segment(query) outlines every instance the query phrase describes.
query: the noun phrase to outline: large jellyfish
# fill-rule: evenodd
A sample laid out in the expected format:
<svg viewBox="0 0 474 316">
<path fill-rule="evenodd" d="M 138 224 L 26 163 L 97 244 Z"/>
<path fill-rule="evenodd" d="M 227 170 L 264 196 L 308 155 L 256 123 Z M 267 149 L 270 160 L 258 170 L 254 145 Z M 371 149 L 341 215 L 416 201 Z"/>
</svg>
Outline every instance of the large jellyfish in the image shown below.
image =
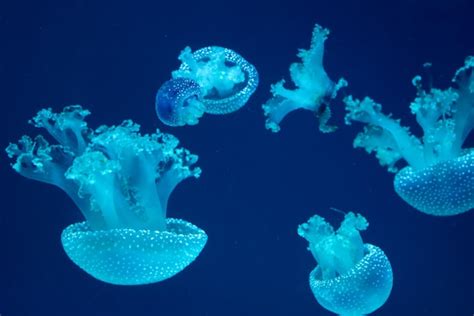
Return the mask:
<svg viewBox="0 0 474 316">
<path fill-rule="evenodd" d="M 257 88 L 259 78 L 256 68 L 234 51 L 223 47 L 211 46 L 197 50 L 193 53 L 188 46 L 180 54 L 179 59 L 182 63 L 179 69 L 172 73 L 172 79 L 164 83 L 157 92 L 155 106 L 158 117 L 165 124 L 172 126 L 196 125 L 204 113 L 215 114 L 226 114 L 236 111 L 246 104 L 248 100 Z"/>
<path fill-rule="evenodd" d="M 327 125 L 332 113 L 329 107 L 330 101 L 336 97 L 339 90 L 343 87 L 347 86 L 347 81 L 342 78 L 336 83 L 329 78 L 323 66 L 324 44 L 330 31 L 316 24 L 313 31 L 310 49 L 299 49 L 298 56 L 303 62 L 290 64 L 290 75 L 296 89 L 289 89 L 285 87 L 285 79 L 271 86 L 271 90 L 273 97 L 264 104 L 263 108 L 266 119 L 266 128 L 277 133 L 280 129 L 279 123 L 284 119 L 286 115 L 295 110 L 300 109 L 305 109 L 313 112 L 316 117 L 319 121 L 319 127 L 322 132 L 331 132 L 335 130 L 335 126 Z"/>
<path fill-rule="evenodd" d="M 31 122 L 37 127 L 46 129 L 59 144 L 50 145 L 44 137 L 38 136 L 33 139 L 24 135 L 17 144 L 10 144 L 6 150 L 10 158 L 14 158 L 13 169 L 25 177 L 55 185 L 68 194 L 85 217 L 86 221 L 70 225 L 63 231 L 61 240 L 65 251 L 72 261 L 92 276 L 105 282 L 121 285 L 136 285 L 158 282 L 171 277 L 185 268 L 199 255 L 208 238 L 204 231 L 190 223 L 180 219 L 166 218 L 168 199 L 175 186 L 186 178 L 199 176 L 201 171 L 193 166 L 198 157 L 179 147 L 177 138 L 158 132 L 145 136 L 139 133 L 139 126 L 128 120 L 117 126 L 102 126 L 94 130 L 88 128 L 84 118 L 91 113 L 80 106 L 68 106 L 60 113 L 54 113 L 49 109 L 41 110 Z"/>
<path fill-rule="evenodd" d="M 368 228 L 368 223 L 362 215 L 350 212 L 346 214 L 344 219 L 337 231 L 321 217 L 317 215 L 310 218 L 308 222 L 298 226 L 298 234 L 309 242 L 308 250 L 312 253 L 318 265 L 310 274 L 309 281 L 311 289 L 318 303 L 328 310 L 341 315 L 363 315 L 371 313 L 379 308 L 385 303 L 389 296 L 392 288 L 393 280 L 392 268 L 388 259 L 384 252 L 375 245 L 364 244 L 359 232 Z"/>
<path fill-rule="evenodd" d="M 416 76 L 412 81 L 417 90 L 417 96 L 411 104 L 410 108 L 423 132 L 423 137 L 416 137 L 410 133 L 409 128 L 400 126 L 400 121 L 382 113 L 380 104 L 367 97 L 360 101 L 350 96 L 345 99 L 347 112 L 346 124 L 356 121 L 368 124 L 354 141 L 354 146 L 363 148 L 369 153 L 374 152 L 381 165 L 387 167 L 390 172 L 396 173 L 394 184 L 395 190 L 403 200 L 415 208 L 430 215 L 445 216 L 462 213 L 474 208 L 474 148 L 463 148 L 463 144 L 474 127 L 474 57 L 468 57 L 463 67 L 458 70 L 452 80 L 455 86 L 444 90 L 429 87 L 428 91 L 423 89 L 421 76 Z M 399 171 L 396 164 L 403 159 L 408 165 Z"/>
</svg>

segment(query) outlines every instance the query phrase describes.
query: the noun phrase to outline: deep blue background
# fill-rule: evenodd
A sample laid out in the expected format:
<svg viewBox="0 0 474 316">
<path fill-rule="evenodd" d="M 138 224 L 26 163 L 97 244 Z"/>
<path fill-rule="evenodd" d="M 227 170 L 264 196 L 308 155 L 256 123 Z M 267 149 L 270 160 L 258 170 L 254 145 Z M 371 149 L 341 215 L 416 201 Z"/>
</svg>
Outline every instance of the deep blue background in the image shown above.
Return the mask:
<svg viewBox="0 0 474 316">
<path fill-rule="evenodd" d="M 210 238 L 203 252 L 193 264 L 175 277 L 159 284 L 133 287 L 121 287 L 104 284 L 83 273 L 64 255 L 59 238 L 63 228 L 82 219 L 71 201 L 58 189 L 20 177 L 10 169 L 5 154 L 0 155 L 2 193 L 0 217 L 0 312 L 2 316 L 23 315 L 330 315 L 317 304 L 308 286 L 308 273 L 316 266 L 304 240 L 297 236 L 295 227 L 317 212 L 337 224 L 342 216 L 327 209 L 331 207 L 361 212 L 370 221 L 370 227 L 363 235 L 364 240 L 384 248 L 393 265 L 394 285 L 390 299 L 375 315 L 471 315 L 474 311 L 474 212 L 448 218 L 430 217 L 410 208 L 394 193 L 391 175 L 363 151 L 352 149 L 352 141 L 360 126 L 344 127 L 329 136 L 319 133 L 311 113 L 302 111 L 288 117 L 278 135 L 265 130 L 261 105 L 269 96 L 269 85 L 288 75 L 288 66 L 295 61 L 297 48 L 307 48 L 315 21 L 332 30 L 326 46 L 325 66 L 333 79 L 343 76 L 351 83 L 348 92 L 360 97 L 370 95 L 407 124 L 414 123 L 407 107 L 415 92 L 410 82 L 425 61 L 433 62 L 435 83 L 444 88 L 466 56 L 474 54 L 474 8 L 471 0 L 328 1 L 310 0 L 237 2 L 225 1 L 42 1 L 0 1 L 0 89 L 2 116 L 0 148 L 24 135 L 37 133 L 25 123 L 42 107 L 50 106 L 58 110 L 68 104 L 81 104 L 92 111 L 89 125 L 113 124 L 129 117 L 142 125 L 145 133 L 159 128 L 177 135 L 185 147 L 198 154 L 203 172 L 201 179 L 184 182 L 172 195 L 169 215 L 188 220 L 206 230 Z M 161 125 L 154 114 L 154 93 L 178 66 L 177 55 L 186 44 L 195 49 L 211 44 L 233 48 L 258 68 L 261 80 L 259 88 L 245 108 L 229 116 L 206 116 L 198 126 L 173 129 Z M 342 126 L 342 103 L 338 100 L 335 120 Z"/>
</svg>

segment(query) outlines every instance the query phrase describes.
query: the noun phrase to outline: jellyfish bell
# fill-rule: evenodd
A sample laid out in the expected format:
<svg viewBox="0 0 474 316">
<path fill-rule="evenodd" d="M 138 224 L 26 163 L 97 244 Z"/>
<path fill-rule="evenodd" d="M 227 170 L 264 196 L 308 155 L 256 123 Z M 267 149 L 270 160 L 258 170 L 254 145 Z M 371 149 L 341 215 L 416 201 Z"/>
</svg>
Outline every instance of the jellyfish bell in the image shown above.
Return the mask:
<svg viewBox="0 0 474 316">
<path fill-rule="evenodd" d="M 413 207 L 429 215 L 442 216 L 456 215 L 467 211 L 474 208 L 474 150 L 470 150 L 468 153 L 457 158 L 437 163 L 431 166 L 420 169 L 415 169 L 409 166 L 405 167 L 396 174 L 394 181 L 395 190 L 401 198 Z"/>
<path fill-rule="evenodd" d="M 175 78 L 167 81 L 160 87 L 156 95 L 155 104 L 155 109 L 159 119 L 166 125 L 173 126 L 194 125 L 198 123 L 199 119 L 204 113 L 205 107 L 200 100 L 200 87 L 194 80 L 186 78 Z"/>
<path fill-rule="evenodd" d="M 68 226 L 63 232 L 61 237 L 63 248 L 71 260 L 83 270 L 98 280 L 117 285 L 139 285 L 160 282 L 173 276 L 185 268 L 197 258 L 207 241 L 207 235 L 203 230 L 188 222 L 179 219 L 167 218 L 167 229 L 163 231 L 142 229 L 129 229 L 91 230 L 86 221 Z"/>
<path fill-rule="evenodd" d="M 393 279 L 392 269 L 387 257 L 381 249 L 371 244 L 364 244 L 365 253 L 363 258 L 351 269 L 347 272 L 330 279 L 323 279 L 320 266 L 317 266 L 310 274 L 309 280 L 311 289 L 318 303 L 326 309 L 332 312 L 342 315 L 363 315 L 371 313 L 376 310 L 384 304 L 388 298 L 392 289 Z"/>
</svg>

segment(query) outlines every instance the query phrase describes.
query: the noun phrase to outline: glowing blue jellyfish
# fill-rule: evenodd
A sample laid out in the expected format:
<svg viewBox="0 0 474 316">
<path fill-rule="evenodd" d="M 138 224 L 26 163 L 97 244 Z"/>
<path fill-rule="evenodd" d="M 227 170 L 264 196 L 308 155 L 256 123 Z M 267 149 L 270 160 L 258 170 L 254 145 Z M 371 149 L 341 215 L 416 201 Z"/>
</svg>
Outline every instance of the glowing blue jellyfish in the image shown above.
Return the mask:
<svg viewBox="0 0 474 316">
<path fill-rule="evenodd" d="M 215 46 L 201 48 L 193 53 L 188 46 L 180 54 L 179 59 L 182 63 L 179 69 L 172 73 L 173 78 L 161 86 L 157 93 L 155 105 L 158 117 L 164 123 L 171 126 L 196 125 L 204 113 L 215 114 L 226 114 L 236 111 L 245 105 L 258 86 L 258 74 L 254 66 L 249 63 L 237 53 L 229 49 Z"/>
<path fill-rule="evenodd" d="M 300 109 L 305 109 L 313 112 L 319 121 L 319 127 L 322 132 L 332 132 L 336 128 L 327 124 L 331 116 L 331 111 L 329 107 L 329 102 L 337 96 L 338 90 L 347 85 L 347 81 L 341 78 L 336 84 L 329 78 L 323 66 L 324 44 L 330 31 L 316 24 L 313 31 L 310 50 L 300 49 L 298 55 L 302 62 L 300 63 L 293 63 L 290 67 L 290 76 L 296 88 L 292 90 L 285 87 L 285 79 L 271 86 L 273 97 L 264 104 L 263 108 L 266 119 L 266 128 L 277 133 L 280 129 L 279 123 L 284 119 L 286 115 L 295 110 Z"/>
<path fill-rule="evenodd" d="M 186 267 L 199 255 L 207 240 L 207 236 L 203 230 L 183 220 L 166 218 L 168 198 L 178 183 L 189 177 L 199 177 L 201 170 L 193 167 L 198 157 L 178 147 L 178 140 L 171 135 L 159 133 L 144 135 L 139 134 L 139 126 L 128 120 L 117 126 L 102 126 L 95 130 L 89 129 L 84 119 L 90 112 L 78 106 L 68 106 L 60 113 L 54 113 L 49 109 L 41 110 L 31 122 L 37 127 L 45 128 L 59 144 L 50 145 L 44 137 L 38 135 L 34 140 L 24 135 L 17 144 L 10 144 L 6 150 L 9 156 L 16 159 L 12 166 L 15 171 L 28 178 L 56 185 L 69 195 L 85 217 L 87 221 L 71 225 L 62 232 L 62 244 L 67 255 L 81 268 L 94 277 L 105 282 L 121 285 L 136 285 L 158 282 L 171 277 Z"/>
<path fill-rule="evenodd" d="M 162 85 L 158 91 L 156 97 L 156 111 L 160 120 L 167 125 L 172 126 L 180 126 L 185 124 L 194 125 L 198 123 L 198 119 L 204 114 L 205 108 L 204 104 L 200 101 L 201 95 L 200 87 L 194 80 L 185 78 L 170 79 Z"/>
<path fill-rule="evenodd" d="M 443 216 L 459 214 L 474 208 L 474 148 L 461 148 L 474 126 L 474 57 L 467 57 L 464 66 L 457 71 L 453 79 L 457 87 L 444 90 L 429 87 L 428 91 L 423 89 L 420 75 L 413 78 L 413 84 L 418 90 L 416 99 L 411 103 L 410 108 L 423 132 L 423 137 L 414 137 L 407 127 L 401 127 L 400 122 L 381 112 L 381 105 L 367 97 L 361 101 L 350 96 L 345 99 L 347 112 L 346 124 L 356 121 L 369 124 L 355 139 L 354 146 L 363 148 L 369 153 L 374 152 L 381 165 L 388 167 L 389 172 L 395 172 L 394 186 L 396 191 L 402 199 L 415 208 L 430 215 Z M 396 165 L 402 158 L 409 164 L 399 171 Z"/>
<path fill-rule="evenodd" d="M 364 217 L 358 214 L 348 213 L 337 231 L 321 217 L 317 215 L 310 218 L 308 222 L 298 226 L 298 234 L 309 242 L 308 250 L 311 252 L 318 264 L 310 274 L 309 281 L 311 289 L 318 303 L 328 310 L 341 315 L 363 315 L 371 313 L 381 307 L 389 297 L 393 282 L 393 275 L 390 263 L 384 252 L 376 246 L 369 244 L 364 244 L 359 232 L 368 228 L 368 223 Z"/>
</svg>

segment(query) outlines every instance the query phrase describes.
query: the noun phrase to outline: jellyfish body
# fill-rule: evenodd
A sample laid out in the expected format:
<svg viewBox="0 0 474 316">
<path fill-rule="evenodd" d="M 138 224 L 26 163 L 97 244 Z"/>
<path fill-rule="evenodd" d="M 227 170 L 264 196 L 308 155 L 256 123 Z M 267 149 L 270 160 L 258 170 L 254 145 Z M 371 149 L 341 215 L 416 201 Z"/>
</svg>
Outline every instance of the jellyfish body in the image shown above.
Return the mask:
<svg viewBox="0 0 474 316">
<path fill-rule="evenodd" d="M 417 98 L 410 104 L 410 108 L 423 132 L 421 137 L 414 136 L 407 127 L 401 126 L 400 121 L 382 113 L 382 106 L 368 97 L 358 101 L 350 96 L 345 99 L 347 113 L 346 124 L 356 121 L 367 124 L 363 131 L 355 138 L 354 147 L 362 147 L 369 153 L 374 152 L 381 165 L 387 167 L 390 172 L 396 173 L 394 184 L 395 190 L 403 200 L 416 209 L 427 214 L 438 216 L 456 215 L 474 209 L 474 160 L 472 148 L 463 148 L 463 144 L 474 128 L 474 56 L 466 58 L 465 63 L 455 74 L 453 80 L 454 86 L 443 90 L 431 87 L 427 90 L 423 89 L 421 76 L 416 76 L 412 82 L 417 89 Z M 398 163 L 403 160 L 409 165 L 401 170 L 398 169 Z"/>
<path fill-rule="evenodd" d="M 438 163 L 432 166 L 419 170 L 414 169 L 409 166 L 404 168 L 397 173 L 394 180 L 395 191 L 409 204 L 415 208 L 427 214 L 440 216 L 453 215 L 459 214 L 474 208 L 474 150 L 469 153 L 454 159 Z"/>
<path fill-rule="evenodd" d="M 318 303 L 329 311 L 342 315 L 363 315 L 371 313 L 381 307 L 389 297 L 393 283 L 393 275 L 390 263 L 384 252 L 379 248 L 370 244 L 364 244 L 359 232 L 366 229 L 368 225 L 367 221 L 360 215 L 348 213 L 337 231 L 320 216 L 314 216 L 306 223 L 299 226 L 298 233 L 309 242 L 309 249 L 318 263 L 317 267 L 310 273 L 309 280 L 310 287 Z"/>
<path fill-rule="evenodd" d="M 156 112 L 160 120 L 167 125 L 172 126 L 194 125 L 198 123 L 199 118 L 204 114 L 205 107 L 201 101 L 199 101 L 201 93 L 199 85 L 194 80 L 185 78 L 175 78 L 164 83 L 157 92 L 155 106 Z"/>
<path fill-rule="evenodd" d="M 156 104 L 158 116 L 163 123 L 174 126 L 189 125 L 195 125 L 203 113 L 221 115 L 236 111 L 245 105 L 258 86 L 258 74 L 255 67 L 234 51 L 223 47 L 211 46 L 192 52 L 188 46 L 182 51 L 179 57 L 182 63 L 178 70 L 172 73 L 173 79 L 167 82 L 159 89 L 156 99 Z M 170 103 L 175 117 L 182 117 L 186 119 L 168 120 L 166 113 L 169 113 Z M 185 106 L 181 106 L 181 100 L 190 100 L 195 110 L 191 111 Z M 166 112 L 162 116 L 158 110 L 162 109 Z M 170 90 L 174 91 L 169 94 L 162 91 Z M 200 91 L 196 92 L 196 85 Z M 177 120 L 181 124 L 176 124 Z"/>
<path fill-rule="evenodd" d="M 54 113 L 49 109 L 41 110 L 31 122 L 37 127 L 45 128 L 60 144 L 51 145 L 41 136 L 32 139 L 24 135 L 17 144 L 10 144 L 7 149 L 8 156 L 15 159 L 13 169 L 25 177 L 55 185 L 68 194 L 86 218 L 85 222 L 71 225 L 63 231 L 62 242 L 65 252 L 75 264 L 94 277 L 105 282 L 122 285 L 134 285 L 158 282 L 170 277 L 182 270 L 197 257 L 207 241 L 206 232 L 182 220 L 166 218 L 168 199 L 175 187 L 183 180 L 192 177 L 199 177 L 201 169 L 193 167 L 198 158 L 185 149 L 178 147 L 179 142 L 174 136 L 158 132 L 141 136 L 138 125 L 126 120 L 119 126 L 102 126 L 95 130 L 89 129 L 84 119 L 90 113 L 79 106 L 65 107 L 62 113 Z"/>
</svg>

